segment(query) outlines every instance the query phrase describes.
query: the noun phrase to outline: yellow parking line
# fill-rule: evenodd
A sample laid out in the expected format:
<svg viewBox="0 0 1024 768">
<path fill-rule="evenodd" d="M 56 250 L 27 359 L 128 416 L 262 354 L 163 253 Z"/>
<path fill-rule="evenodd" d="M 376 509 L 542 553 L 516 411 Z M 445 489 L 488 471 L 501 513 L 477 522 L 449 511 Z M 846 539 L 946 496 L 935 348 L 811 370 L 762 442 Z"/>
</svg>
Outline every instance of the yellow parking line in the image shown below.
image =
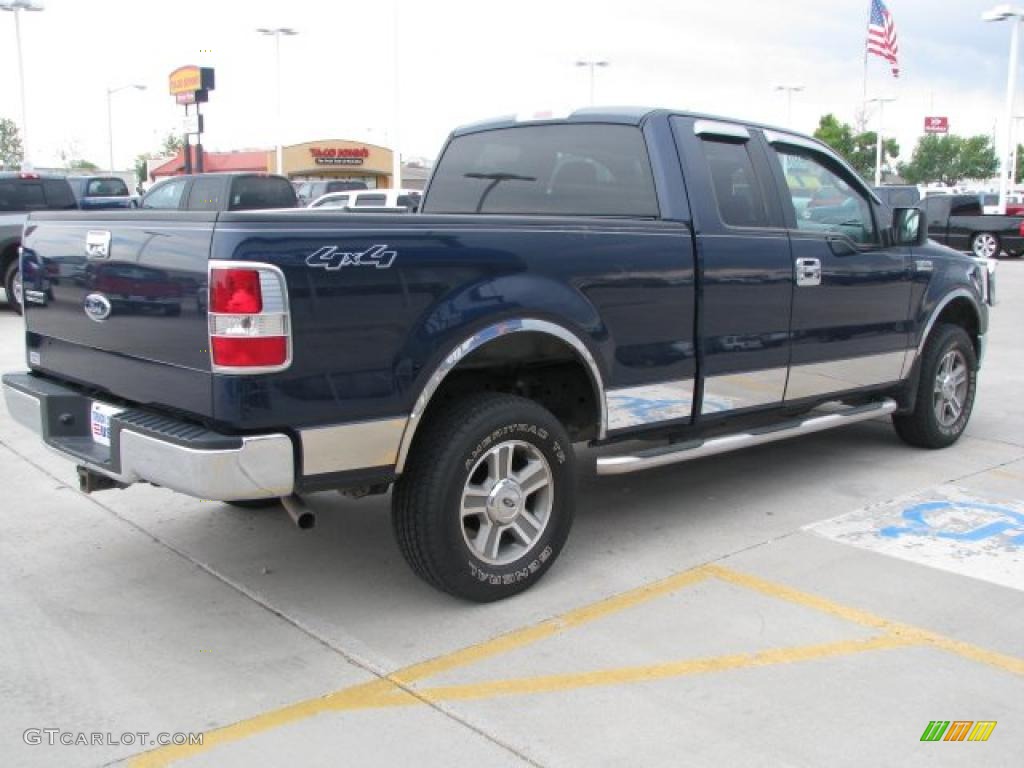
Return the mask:
<svg viewBox="0 0 1024 768">
<path fill-rule="evenodd" d="M 865 611 L 836 603 L 824 598 L 717 565 L 708 565 L 703 568 L 711 575 L 730 583 L 750 589 L 772 597 L 815 609 L 861 625 L 883 630 L 894 636 L 904 638 L 913 643 L 928 645 L 1016 674 L 1024 675 L 1024 659 L 993 651 L 960 641 L 920 628 L 881 618 Z"/>
<path fill-rule="evenodd" d="M 709 577 L 703 568 L 695 568 L 582 607 L 532 626 L 526 627 L 428 661 L 409 666 L 379 680 L 287 706 L 205 733 L 203 745 L 171 745 L 140 754 L 129 762 L 130 768 L 157 768 L 189 756 L 204 752 L 215 746 L 236 741 L 322 712 L 416 703 L 422 701 L 408 693 L 401 686 L 525 646 L 545 638 L 673 592 Z"/>
<path fill-rule="evenodd" d="M 788 663 L 869 651 L 927 644 L 1016 674 L 1024 674 L 1024 660 L 971 645 L 916 627 L 895 622 L 826 599 L 718 565 L 707 565 L 679 573 L 657 582 L 582 607 L 550 619 L 428 661 L 410 665 L 383 678 L 274 710 L 204 734 L 203 745 L 172 745 L 138 755 L 128 763 L 133 768 L 154 768 L 324 712 L 413 705 L 431 702 L 485 698 L 498 695 L 529 694 L 578 689 L 583 687 L 648 681 L 695 674 Z M 516 649 L 679 590 L 710 577 L 884 632 L 872 638 L 640 666 L 409 690 L 412 683 Z"/>
<path fill-rule="evenodd" d="M 488 641 L 397 671 L 388 677 L 400 683 L 407 684 L 519 648 L 573 628 L 671 593 L 708 578 L 709 574 L 703 567 L 698 567 L 606 599 L 573 610 L 535 625 L 516 630 Z"/>
<path fill-rule="evenodd" d="M 443 701 L 487 698 L 500 695 L 531 694 L 566 691 L 587 687 L 655 681 L 688 675 L 790 663 L 904 646 L 914 644 L 915 640 L 889 635 L 882 635 L 866 639 L 841 641 L 817 645 L 794 647 L 689 660 L 682 660 L 650 665 L 492 681 L 473 684 L 443 686 L 417 690 L 425 699 L 436 702 Z"/>
</svg>

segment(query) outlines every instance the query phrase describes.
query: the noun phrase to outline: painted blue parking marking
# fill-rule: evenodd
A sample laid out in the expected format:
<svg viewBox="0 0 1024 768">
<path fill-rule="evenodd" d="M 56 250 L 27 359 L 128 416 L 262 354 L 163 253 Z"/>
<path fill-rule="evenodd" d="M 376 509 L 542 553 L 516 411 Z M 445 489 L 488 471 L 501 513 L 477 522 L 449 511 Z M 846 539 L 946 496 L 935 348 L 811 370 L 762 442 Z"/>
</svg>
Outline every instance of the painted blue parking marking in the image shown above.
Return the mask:
<svg viewBox="0 0 1024 768">
<path fill-rule="evenodd" d="M 933 501 L 914 505 L 902 511 L 902 517 L 910 524 L 902 526 L 888 526 L 879 530 L 879 536 L 895 538 L 905 535 L 930 536 L 957 541 L 966 541 L 973 542 L 1004 535 L 1009 532 L 1020 532 L 1007 538 L 1007 543 L 1013 546 L 1024 546 L 1024 515 L 1008 507 L 974 502 Z M 932 524 L 927 517 L 930 513 L 957 510 L 967 510 L 993 513 L 1007 518 L 982 525 L 967 531 L 956 531 L 944 530 Z"/>
</svg>

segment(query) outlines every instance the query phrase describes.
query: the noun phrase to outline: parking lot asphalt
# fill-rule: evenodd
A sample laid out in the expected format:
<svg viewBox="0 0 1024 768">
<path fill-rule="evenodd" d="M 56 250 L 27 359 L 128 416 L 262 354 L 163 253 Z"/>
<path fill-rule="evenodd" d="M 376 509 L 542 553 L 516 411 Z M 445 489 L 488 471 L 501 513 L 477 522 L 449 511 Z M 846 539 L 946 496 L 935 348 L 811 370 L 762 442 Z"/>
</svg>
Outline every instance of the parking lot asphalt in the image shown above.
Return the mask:
<svg viewBox="0 0 1024 768">
<path fill-rule="evenodd" d="M 78 492 L 72 464 L 49 452 L 0 410 L 0 766 L 274 766 L 401 765 L 436 766 L 1020 766 L 1024 749 L 1024 361 L 1024 263 L 1009 260 L 999 266 L 999 291 L 972 421 L 964 438 L 944 452 L 907 448 L 882 420 L 633 476 L 598 478 L 584 454 L 576 525 L 561 559 L 538 587 L 506 602 L 482 606 L 463 603 L 430 590 L 408 570 L 391 538 L 388 496 L 355 501 L 331 493 L 313 496 L 319 527 L 299 532 L 280 511 L 244 511 L 146 486 L 85 496 Z M 0 371 L 24 368 L 22 322 L 0 303 Z M 987 741 L 921 741 L 931 721 L 995 722 Z M 101 744 L 26 744 L 28 729 L 104 735 Z M 202 733 L 203 744 L 162 747 L 151 743 L 158 733 Z"/>
</svg>

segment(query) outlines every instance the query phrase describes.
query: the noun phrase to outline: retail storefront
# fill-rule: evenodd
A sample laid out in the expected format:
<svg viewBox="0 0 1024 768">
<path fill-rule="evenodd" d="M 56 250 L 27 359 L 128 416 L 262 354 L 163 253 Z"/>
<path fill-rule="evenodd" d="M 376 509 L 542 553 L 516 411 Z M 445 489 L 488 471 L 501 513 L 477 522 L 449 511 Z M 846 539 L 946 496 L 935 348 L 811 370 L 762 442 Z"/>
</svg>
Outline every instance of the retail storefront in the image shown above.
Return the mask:
<svg viewBox="0 0 1024 768">
<path fill-rule="evenodd" d="M 367 143 L 333 139 L 309 142 L 282 147 L 282 173 L 294 180 L 317 179 L 340 179 L 364 182 L 368 188 L 391 188 L 392 168 L 392 153 L 390 149 Z M 276 149 L 236 152 L 204 152 L 206 171 L 231 171 L 274 172 L 276 168 Z M 184 173 L 183 154 L 149 171 L 153 179 Z"/>
<path fill-rule="evenodd" d="M 365 182 L 368 188 L 387 188 L 391 186 L 392 164 L 392 151 L 386 148 L 366 143 L 341 140 L 322 140 L 283 147 L 282 165 L 284 174 L 292 179 L 340 179 Z M 275 150 L 267 153 L 267 168 L 276 168 Z"/>
</svg>

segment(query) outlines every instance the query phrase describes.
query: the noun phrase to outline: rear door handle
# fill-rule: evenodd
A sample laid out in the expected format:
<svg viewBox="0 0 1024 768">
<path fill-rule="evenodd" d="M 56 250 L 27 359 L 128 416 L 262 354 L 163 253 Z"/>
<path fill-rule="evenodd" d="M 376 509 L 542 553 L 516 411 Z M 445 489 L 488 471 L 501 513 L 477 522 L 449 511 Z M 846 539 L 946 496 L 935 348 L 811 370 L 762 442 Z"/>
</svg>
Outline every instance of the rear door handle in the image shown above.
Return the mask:
<svg viewBox="0 0 1024 768">
<path fill-rule="evenodd" d="M 821 284 L 821 263 L 819 259 L 815 258 L 798 258 L 795 262 L 796 284 L 799 287 L 804 287 L 817 286 Z"/>
</svg>

